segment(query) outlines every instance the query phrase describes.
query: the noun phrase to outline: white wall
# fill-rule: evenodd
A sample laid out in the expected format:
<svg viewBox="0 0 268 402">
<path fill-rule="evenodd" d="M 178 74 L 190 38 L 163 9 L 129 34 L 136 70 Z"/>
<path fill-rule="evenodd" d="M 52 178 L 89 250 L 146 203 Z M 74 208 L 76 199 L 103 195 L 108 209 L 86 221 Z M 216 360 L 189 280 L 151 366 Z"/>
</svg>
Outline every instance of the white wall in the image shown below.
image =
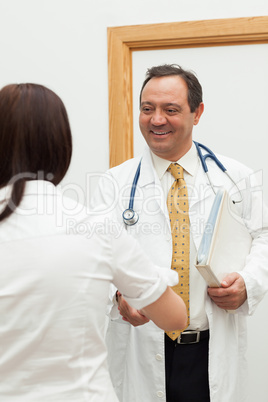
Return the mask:
<svg viewBox="0 0 268 402">
<path fill-rule="evenodd" d="M 159 0 L 97 0 L 0 0 L 0 86 L 15 82 L 34 82 L 46 85 L 52 89 L 63 99 L 68 111 L 74 138 L 74 154 L 70 170 L 64 183 L 73 183 L 80 187 L 88 199 L 91 188 L 87 189 L 87 174 L 104 171 L 108 168 L 108 92 L 107 67 L 107 26 L 114 26 L 210 19 L 268 15 L 268 0 L 257 0 L 253 2 L 248 0 L 202 0 L 167 0 L 163 2 Z M 267 402 L 268 384 L 266 379 L 268 354 L 268 347 L 266 341 L 268 333 L 268 326 L 266 318 L 267 298 L 249 321 L 249 353 L 250 371 L 252 379 L 250 401 Z M 258 112 L 258 98 L 252 102 L 252 113 Z M 222 115 L 226 115 L 227 107 L 218 112 Z M 268 163 L 262 155 L 263 164 Z M 267 116 L 267 106 L 264 112 Z"/>
</svg>

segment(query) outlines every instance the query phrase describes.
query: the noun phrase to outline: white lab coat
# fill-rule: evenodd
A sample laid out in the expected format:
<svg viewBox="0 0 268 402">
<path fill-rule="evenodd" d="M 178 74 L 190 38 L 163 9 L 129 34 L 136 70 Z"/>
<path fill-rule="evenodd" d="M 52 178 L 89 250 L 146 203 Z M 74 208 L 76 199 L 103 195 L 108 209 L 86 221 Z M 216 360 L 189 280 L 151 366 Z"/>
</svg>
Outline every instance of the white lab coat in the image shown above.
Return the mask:
<svg viewBox="0 0 268 402">
<path fill-rule="evenodd" d="M 209 377 L 211 402 L 245 402 L 247 398 L 247 370 L 245 357 L 247 340 L 246 316 L 252 314 L 268 288 L 268 225 L 267 212 L 262 205 L 261 192 L 256 185 L 255 179 L 250 169 L 231 159 L 220 156 L 219 158 L 226 167 L 230 175 L 242 190 L 243 202 L 234 206 L 243 217 L 254 239 L 251 253 L 247 259 L 245 268 L 241 273 L 245 281 L 248 295 L 247 301 L 238 309 L 236 314 L 229 314 L 215 305 L 207 295 L 199 303 L 204 303 L 210 330 L 209 353 Z M 149 149 L 146 148 L 142 158 L 141 171 L 134 202 L 134 208 L 139 214 L 138 224 L 126 228 L 122 221 L 122 213 L 128 206 L 131 187 L 140 158 L 134 158 L 110 170 L 101 178 L 96 192 L 93 198 L 92 205 L 96 213 L 112 212 L 114 221 L 114 230 L 127 230 L 137 239 L 150 258 L 159 265 L 169 269 L 171 265 L 172 249 L 172 240 L 165 198 L 160 183 L 153 166 Z M 110 308 L 110 320 L 107 334 L 108 356 L 111 377 L 120 402 L 135 402 L 144 401 L 149 402 L 166 401 L 165 391 L 164 333 L 151 322 L 135 328 L 122 320 L 115 307 Z M 193 193 L 189 203 L 191 234 L 197 250 L 200 243 L 205 223 L 215 196 L 200 165 Z M 211 160 L 207 160 L 211 179 L 216 189 L 223 185 L 238 200 L 237 190 L 226 176 Z M 111 288 L 111 300 L 115 290 Z M 266 226 L 266 232 L 261 226 Z"/>
</svg>

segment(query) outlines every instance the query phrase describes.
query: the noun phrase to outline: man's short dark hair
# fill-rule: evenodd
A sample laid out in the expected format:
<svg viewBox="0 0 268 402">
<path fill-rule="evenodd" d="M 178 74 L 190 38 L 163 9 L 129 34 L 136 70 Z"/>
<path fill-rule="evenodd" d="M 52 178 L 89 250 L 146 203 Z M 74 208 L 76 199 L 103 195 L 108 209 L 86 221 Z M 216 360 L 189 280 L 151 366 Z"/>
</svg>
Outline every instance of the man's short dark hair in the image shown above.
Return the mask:
<svg viewBox="0 0 268 402">
<path fill-rule="evenodd" d="M 166 64 L 152 67 L 147 70 L 146 77 L 143 83 L 140 93 L 140 105 L 141 101 L 142 92 L 147 83 L 153 78 L 169 76 L 180 76 L 184 80 L 187 85 L 188 89 L 188 103 L 192 114 L 197 108 L 203 100 L 202 88 L 195 74 L 192 72 L 184 69 L 180 66 L 176 64 Z"/>
</svg>

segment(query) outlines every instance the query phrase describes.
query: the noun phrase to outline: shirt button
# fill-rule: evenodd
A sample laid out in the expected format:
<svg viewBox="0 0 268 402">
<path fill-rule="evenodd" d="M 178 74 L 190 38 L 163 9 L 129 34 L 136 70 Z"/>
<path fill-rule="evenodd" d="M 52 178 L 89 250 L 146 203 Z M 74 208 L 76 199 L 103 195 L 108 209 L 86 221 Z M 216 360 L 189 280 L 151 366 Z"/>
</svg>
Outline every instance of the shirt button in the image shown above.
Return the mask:
<svg viewBox="0 0 268 402">
<path fill-rule="evenodd" d="M 155 358 L 156 356 L 156 360 L 161 361 L 162 359 L 162 355 L 160 354 L 156 354 Z"/>
<path fill-rule="evenodd" d="M 157 395 L 160 399 L 161 398 L 164 396 L 164 393 L 161 391 L 157 391 Z"/>
</svg>

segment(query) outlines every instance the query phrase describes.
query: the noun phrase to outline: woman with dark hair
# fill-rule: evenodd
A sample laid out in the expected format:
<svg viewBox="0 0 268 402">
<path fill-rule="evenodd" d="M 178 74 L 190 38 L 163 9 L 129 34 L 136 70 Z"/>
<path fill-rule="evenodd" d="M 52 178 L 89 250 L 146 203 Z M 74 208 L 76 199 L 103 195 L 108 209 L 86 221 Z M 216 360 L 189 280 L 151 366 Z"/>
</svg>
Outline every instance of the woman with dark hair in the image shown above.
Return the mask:
<svg viewBox="0 0 268 402">
<path fill-rule="evenodd" d="M 72 143 L 71 132 L 65 107 L 59 97 L 52 91 L 40 85 L 34 84 L 23 84 L 19 85 L 8 85 L 1 90 L 0 105 L 0 161 L 0 188 L 13 181 L 11 198 L 0 215 L 0 221 L 9 216 L 21 201 L 26 182 L 30 180 L 36 180 L 38 175 L 42 175 L 43 179 L 47 180 L 57 186 L 67 172 L 70 163 L 72 151 Z"/>
<path fill-rule="evenodd" d="M 82 211 L 76 216 L 71 216 L 69 211 L 74 211 L 74 201 L 64 198 L 57 187 L 69 167 L 72 150 L 71 132 L 66 111 L 61 99 L 49 89 L 35 84 L 6 85 L 0 92 L 0 332 L 0 400 L 7 402 L 25 401 L 29 402 L 76 401 L 117 402 L 108 373 L 104 340 L 105 328 L 105 313 L 110 282 L 114 283 L 128 303 L 165 330 L 182 329 L 186 322 L 186 310 L 181 298 L 168 287 L 178 282 L 176 273 L 156 266 L 150 262 L 133 239 L 123 233 L 115 240 L 112 233 L 100 233 L 100 226 L 106 222 L 90 220 Z M 92 231 L 85 236 L 67 234 L 66 223 L 69 218 L 92 228 L 98 223 L 98 234 Z"/>
</svg>

